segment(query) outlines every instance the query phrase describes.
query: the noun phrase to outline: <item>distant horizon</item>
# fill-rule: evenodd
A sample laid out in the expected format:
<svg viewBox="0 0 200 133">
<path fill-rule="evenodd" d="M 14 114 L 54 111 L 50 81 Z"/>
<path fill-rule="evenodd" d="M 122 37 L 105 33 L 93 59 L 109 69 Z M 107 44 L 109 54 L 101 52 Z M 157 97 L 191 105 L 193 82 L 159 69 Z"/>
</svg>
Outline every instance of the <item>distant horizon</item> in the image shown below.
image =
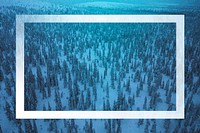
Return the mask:
<svg viewBox="0 0 200 133">
<path fill-rule="evenodd" d="M 132 0 L 130 3 L 130 0 L 97 0 L 55 0 L 57 1 L 51 0 L 6 0 L 0 4 L 0 6 L 5 4 L 6 3 L 8 5 L 14 5 L 19 2 L 20 3 L 38 3 L 36 2 L 42 3 L 46 3 L 58 5 L 68 6 L 72 6 L 78 4 L 86 3 L 97 2 L 112 2 L 128 4 L 132 4 L 140 6 L 140 5 L 151 6 L 151 7 L 156 6 L 181 6 L 188 7 L 192 6 L 195 7 L 199 7 L 200 5 L 200 1 L 196 0 L 182 0 L 184 1 L 178 0 L 171 1 L 169 0 L 139 0 Z"/>
<path fill-rule="evenodd" d="M 168 0 L 158 0 L 160 1 L 156 0 L 132 0 L 134 1 L 126 0 L 56 0 L 58 1 L 50 0 L 44 0 L 44 2 L 47 2 L 57 4 L 67 4 L 72 5 L 81 3 L 92 2 L 115 2 L 120 3 L 135 4 L 139 4 L 137 5 L 143 4 L 150 5 L 152 6 L 153 4 L 164 5 L 173 5 L 175 4 L 179 6 L 200 6 L 196 3 L 200 3 L 199 1 L 195 0 L 176 0 L 172 1 Z M 36 1 L 40 1 L 42 0 L 38 0 Z"/>
</svg>

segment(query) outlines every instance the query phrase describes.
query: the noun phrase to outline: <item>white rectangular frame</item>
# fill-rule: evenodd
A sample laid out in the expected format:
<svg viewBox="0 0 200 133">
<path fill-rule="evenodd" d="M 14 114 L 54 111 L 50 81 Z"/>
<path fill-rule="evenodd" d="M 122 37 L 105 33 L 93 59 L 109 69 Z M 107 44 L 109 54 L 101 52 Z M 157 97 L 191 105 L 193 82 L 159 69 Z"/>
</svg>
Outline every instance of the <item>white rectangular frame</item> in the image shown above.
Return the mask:
<svg viewBox="0 0 200 133">
<path fill-rule="evenodd" d="M 16 18 L 16 118 L 19 119 L 184 119 L 184 15 L 17 15 Z M 24 108 L 24 23 L 176 23 L 176 111 L 25 111 Z"/>
</svg>

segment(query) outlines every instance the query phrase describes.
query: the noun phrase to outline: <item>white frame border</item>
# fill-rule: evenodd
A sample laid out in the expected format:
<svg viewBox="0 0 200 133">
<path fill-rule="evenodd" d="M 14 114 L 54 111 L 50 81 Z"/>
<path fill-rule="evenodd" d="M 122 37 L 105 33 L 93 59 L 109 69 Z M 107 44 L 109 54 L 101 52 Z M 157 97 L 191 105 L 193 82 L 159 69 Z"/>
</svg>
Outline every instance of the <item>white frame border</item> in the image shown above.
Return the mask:
<svg viewBox="0 0 200 133">
<path fill-rule="evenodd" d="M 184 15 L 17 15 L 16 18 L 16 118 L 19 119 L 184 119 Z M 176 23 L 176 111 L 25 111 L 24 108 L 24 23 L 40 23 L 45 23 Z"/>
</svg>

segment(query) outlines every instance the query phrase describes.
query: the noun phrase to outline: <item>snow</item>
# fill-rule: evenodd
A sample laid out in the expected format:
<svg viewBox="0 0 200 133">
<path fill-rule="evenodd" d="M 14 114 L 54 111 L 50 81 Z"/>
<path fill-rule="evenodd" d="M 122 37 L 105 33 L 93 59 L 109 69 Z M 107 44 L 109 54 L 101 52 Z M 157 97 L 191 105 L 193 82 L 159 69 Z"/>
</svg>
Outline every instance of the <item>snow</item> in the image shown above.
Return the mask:
<svg viewBox="0 0 200 133">
<path fill-rule="evenodd" d="M 196 70 L 197 63 L 195 62 L 191 63 L 190 58 L 194 58 L 192 61 L 198 58 L 198 45 L 196 46 L 193 40 L 190 44 L 186 44 L 186 50 L 189 48 L 196 52 L 187 52 L 186 63 L 189 71 L 186 76 L 192 73 L 192 82 L 186 81 L 186 89 L 190 90 L 187 92 L 186 101 L 191 98 L 188 105 L 194 104 L 194 108 L 186 112 L 186 119 L 181 121 L 179 132 L 184 128 L 188 118 L 190 122 L 186 126 L 189 131 L 193 126 L 196 130 L 199 123 L 199 118 L 192 123 L 191 122 L 196 111 L 199 107 L 199 93 L 200 95 L 198 79 L 199 80 L 198 70 Z M 138 84 L 139 86 L 139 81 L 134 81 L 135 71 L 141 69 L 143 72 L 142 58 L 138 59 L 133 58 L 128 68 L 129 72 L 126 73 L 123 80 L 121 80 L 121 89 L 126 97 L 126 101 L 128 100 L 128 96 L 135 94 L 135 104 L 132 109 L 133 110 L 139 109 L 144 111 L 143 106 L 145 95 L 147 98 L 147 106 L 149 110 L 151 97 L 148 93 L 149 88 L 147 84 L 148 73 L 142 72 L 141 77 L 146 79 L 143 84 L 143 88 L 137 98 L 136 93 Z M 86 49 L 81 53 L 79 48 L 73 48 L 74 54 L 80 63 L 86 62 L 87 70 L 91 64 L 93 68 L 96 61 L 100 77 L 103 76 L 105 68 L 97 53 L 101 53 L 102 56 L 105 51 L 105 57 L 113 56 L 115 51 L 108 55 L 110 42 L 105 40 L 103 41 L 97 41 L 100 46 L 96 49 L 91 47 Z M 15 87 L 11 85 L 12 92 L 12 96 L 9 96 L 6 91 L 5 80 L 0 81 L 0 125 L 4 133 L 13 131 L 17 132 L 18 128 L 15 119 L 10 121 L 8 120 L 5 109 L 5 101 L 8 101 L 11 106 L 11 110 L 13 111 L 13 104 L 12 100 L 15 96 Z M 55 6 L 44 2 L 20 1 L 15 0 L 11 3 L 7 0 L 0 3 L 1 13 L 3 17 L 7 13 L 17 14 L 18 11 L 10 6 L 26 7 L 33 15 L 35 11 L 31 11 L 31 8 L 35 8 L 40 12 L 41 7 L 46 7 L 42 10 L 44 14 L 45 9 L 47 13 L 51 10 L 52 12 L 57 11 L 59 6 Z M 118 91 L 117 93 L 118 80 L 114 81 L 115 89 L 112 88 L 111 83 L 111 63 L 107 61 L 108 65 L 107 75 L 103 81 L 103 87 L 101 87 L 101 83 L 96 83 L 97 93 L 96 110 L 103 110 L 103 99 L 106 99 L 106 87 L 108 81 L 109 89 L 109 101 L 112 109 L 114 101 L 117 101 Z M 76 4 L 73 8 L 80 8 L 80 12 L 86 11 L 87 14 L 91 7 L 96 9 L 96 12 L 101 13 L 101 10 L 97 10 L 100 8 L 107 10 L 112 9 L 120 11 L 123 10 L 136 9 L 137 5 L 122 3 L 113 2 L 115 3 L 107 2 L 89 2 L 91 3 Z M 15 27 L 10 27 L 8 37 L 3 30 L 5 25 L 3 23 L 0 29 L 1 36 L 3 35 L 1 48 L 2 51 L 0 56 L 2 60 L 0 68 L 3 72 L 4 78 L 7 77 L 11 82 L 11 74 L 6 75 L 3 66 L 5 60 L 9 60 L 15 54 L 13 47 L 9 47 L 4 46 L 5 42 L 4 38 L 7 38 L 15 40 L 14 35 L 15 31 Z M 51 96 L 43 99 L 42 94 L 38 87 L 35 90 L 38 101 L 36 110 L 43 110 L 44 104 L 48 110 L 48 103 L 50 103 L 52 110 L 56 110 L 55 97 L 55 89 L 58 87 L 51 87 L 52 92 Z M 138 126 L 138 120 L 121 120 L 121 126 L 122 132 L 144 132 L 145 126 L 147 120 L 144 120 L 144 124 Z M 68 100 L 69 102 L 69 90 L 63 86 L 63 78 L 61 73 L 57 75 L 59 82 L 58 91 L 61 96 L 62 110 L 69 110 Z M 157 103 L 156 110 L 167 110 L 168 106 L 166 102 L 166 91 L 164 88 L 158 87 L 157 93 L 159 91 L 161 101 Z M 109 34 L 112 27 L 108 26 L 100 29 L 92 33 L 85 33 L 85 40 L 94 41 L 94 34 L 100 36 Z M 198 19 L 195 19 L 187 17 L 186 34 L 187 35 L 186 39 L 189 39 L 188 33 L 192 34 L 195 29 L 193 25 L 198 25 Z M 156 38 L 159 38 L 161 32 L 158 32 L 154 40 L 144 42 L 149 45 L 153 45 L 153 49 L 154 53 L 150 53 L 150 50 L 144 51 L 150 55 L 159 52 L 154 57 L 155 61 L 159 58 L 161 51 L 155 47 Z M 93 120 L 93 127 L 97 133 L 107 132 L 104 125 L 107 120 Z M 63 40 L 58 43 L 56 38 L 53 43 L 58 46 L 58 54 L 61 66 L 65 59 L 63 46 L 66 45 Z M 39 132 L 48 132 L 49 124 L 51 120 L 36 120 L 37 127 Z M 90 121 L 88 120 L 75 120 L 76 125 L 78 125 L 78 132 L 84 132 L 85 121 Z M 169 89 L 174 82 L 173 78 L 162 73 L 162 80 L 165 86 L 167 81 L 169 80 Z M 163 123 L 164 125 L 164 120 L 156 120 L 157 132 L 164 132 Z M 173 132 L 175 128 L 178 124 L 178 120 L 170 120 L 169 132 Z M 63 120 L 56 120 L 57 126 L 60 133 L 61 128 L 64 133 L 67 129 L 64 127 Z M 127 56 L 123 50 L 129 47 L 120 48 L 120 55 L 121 59 L 119 61 L 122 65 L 124 60 Z M 172 92 L 171 102 L 169 103 L 173 104 L 172 110 L 175 110 L 176 100 L 176 92 Z M 129 78 L 130 77 L 131 94 L 129 94 L 124 86 Z M 47 77 L 47 71 L 46 60 L 45 65 L 41 66 L 43 77 Z M 79 87 L 81 91 L 84 91 L 84 97 L 86 96 L 86 92 L 82 83 L 78 82 Z M 31 64 L 28 65 L 32 70 L 36 78 L 37 76 L 36 68 Z M 76 43 L 72 43 L 72 45 L 79 46 L 81 45 L 80 37 L 76 39 Z M 139 62 L 136 69 L 132 69 L 130 66 L 135 61 Z M 152 61 L 147 61 L 147 70 L 154 69 L 151 65 Z M 111 43 L 111 49 L 119 46 L 116 41 Z M 91 92 L 91 99 L 94 99 L 92 87 L 87 84 L 87 86 Z M 169 58 L 165 58 L 165 61 L 171 60 L 167 67 L 171 67 L 173 57 Z M 45 52 L 49 54 L 50 49 L 47 44 L 45 47 Z M 191 10 L 191 17 L 198 18 L 198 13 L 194 14 Z M 6 22 L 15 26 L 11 20 L 5 17 Z M 175 41 L 173 41 L 167 45 L 169 45 L 169 49 L 172 49 Z M 71 63 L 66 61 L 70 71 L 72 71 L 72 67 Z M 82 29 L 75 29 L 76 33 L 75 36 L 78 36 L 82 33 L 76 32 Z M 150 131 L 154 120 L 150 120 L 149 131 Z M 22 127 L 25 132 L 25 127 L 24 120 L 22 120 Z M 62 6 L 60 14 L 66 8 Z M 68 27 L 67 31 L 73 30 L 73 28 Z M 88 60 L 90 50 L 91 60 Z M 15 68 L 12 68 L 12 72 L 15 74 Z M 119 72 L 117 72 L 115 77 L 119 77 Z M 74 79 L 74 75 L 72 73 L 70 78 Z M 161 30 L 166 27 L 162 27 L 156 31 Z M 37 28 L 32 31 L 42 30 Z M 101 30 L 106 30 L 101 34 Z M 34 47 L 31 47 L 27 50 L 30 50 Z M 41 57 L 44 58 L 44 57 L 41 52 Z M 39 52 L 43 49 L 40 47 Z M 56 62 L 52 59 L 53 64 Z M 154 84 L 153 78 L 151 83 Z M 138 7 L 142 8 L 145 6 L 140 6 Z M 160 10 L 160 8 L 152 10 Z M 6 10 L 11 12 L 3 12 Z M 193 20 L 191 23 L 187 21 Z M 120 38 L 119 34 L 116 38 Z M 10 44 L 14 45 L 14 41 Z M 193 91 L 197 88 L 197 92 Z M 103 45 L 106 48 L 103 50 Z M 70 11 L 74 13 L 74 10 Z M 69 36 L 72 34 L 66 34 Z M 155 37 L 155 34 L 151 35 Z M 26 44 L 31 46 L 32 44 Z M 37 45 L 43 45 L 42 43 Z M 91 108 L 85 110 L 91 110 Z M 86 29 L 93 28 L 90 27 Z M 194 40 L 196 39 L 194 35 Z M 54 34 L 50 34 L 50 36 Z M 33 124 L 32 119 L 31 122 Z"/>
</svg>

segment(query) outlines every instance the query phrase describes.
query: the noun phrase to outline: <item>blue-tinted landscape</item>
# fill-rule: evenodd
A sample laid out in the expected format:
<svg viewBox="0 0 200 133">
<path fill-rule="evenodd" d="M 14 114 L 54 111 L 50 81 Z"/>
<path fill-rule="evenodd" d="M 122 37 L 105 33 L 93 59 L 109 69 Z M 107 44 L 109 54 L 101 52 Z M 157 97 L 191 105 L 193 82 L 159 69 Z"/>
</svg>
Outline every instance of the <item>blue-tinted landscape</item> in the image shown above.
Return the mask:
<svg viewBox="0 0 200 133">
<path fill-rule="evenodd" d="M 131 132 L 158 133 L 162 132 L 169 133 L 196 133 L 200 132 L 200 103 L 199 98 L 200 94 L 199 63 L 200 30 L 199 25 L 200 10 L 198 8 L 199 1 L 160 1 L 160 3 L 155 1 L 135 1 L 131 3 L 127 1 L 61 1 L 63 0 L 55 1 L 12 1 L 6 0 L 0 4 L 0 92 L 0 132 L 31 133 L 44 133 L 48 132 L 63 133 L 80 133 L 84 132 L 89 133 L 133 133 Z M 92 119 L 88 120 L 64 119 L 55 120 L 51 119 L 40 120 L 26 119 L 16 119 L 15 113 L 16 73 L 16 37 L 15 33 L 16 29 L 15 17 L 22 14 L 54 14 L 58 15 L 63 14 L 149 14 L 178 14 L 185 15 L 185 118 L 180 120 L 176 119 L 116 119 L 102 120 Z M 26 111 L 68 111 L 72 110 L 87 111 L 93 110 L 102 111 L 176 111 L 176 23 L 69 23 L 25 23 L 24 39 L 25 83 L 25 96 L 24 107 Z"/>
</svg>

